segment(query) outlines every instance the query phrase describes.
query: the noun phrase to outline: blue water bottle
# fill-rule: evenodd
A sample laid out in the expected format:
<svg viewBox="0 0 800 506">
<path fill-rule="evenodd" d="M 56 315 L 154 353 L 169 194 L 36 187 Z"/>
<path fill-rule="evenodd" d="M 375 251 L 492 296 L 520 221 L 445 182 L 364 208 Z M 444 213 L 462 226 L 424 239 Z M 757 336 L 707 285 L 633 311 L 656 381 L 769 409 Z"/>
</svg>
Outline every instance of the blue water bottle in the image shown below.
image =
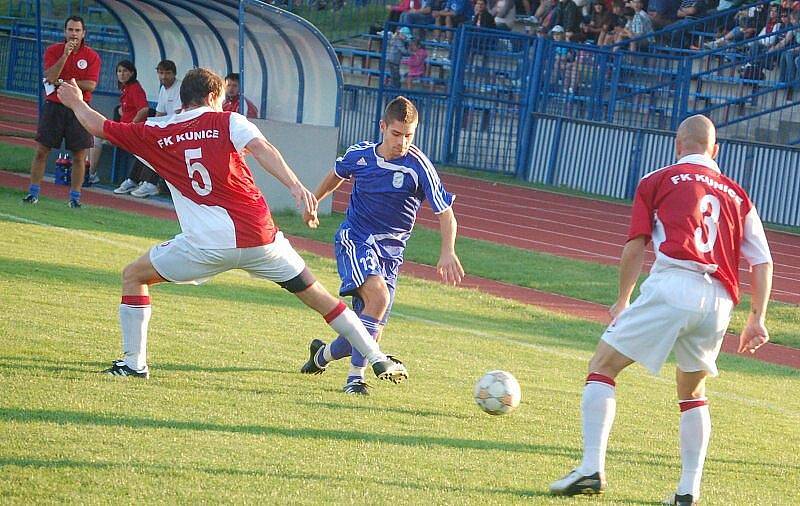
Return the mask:
<svg viewBox="0 0 800 506">
<path fill-rule="evenodd" d="M 68 186 L 71 182 L 71 160 L 69 160 L 68 155 L 60 152 L 55 162 L 55 176 L 54 180 L 55 184 Z"/>
</svg>

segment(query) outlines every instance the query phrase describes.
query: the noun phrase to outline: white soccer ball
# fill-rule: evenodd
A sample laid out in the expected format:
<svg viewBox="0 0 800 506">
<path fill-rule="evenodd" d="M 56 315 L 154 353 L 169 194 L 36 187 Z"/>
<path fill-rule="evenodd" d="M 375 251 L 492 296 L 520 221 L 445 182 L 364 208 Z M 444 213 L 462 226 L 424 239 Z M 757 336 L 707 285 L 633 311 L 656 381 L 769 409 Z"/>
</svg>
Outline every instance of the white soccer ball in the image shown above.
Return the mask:
<svg viewBox="0 0 800 506">
<path fill-rule="evenodd" d="M 476 384 L 474 390 L 474 398 L 479 407 L 485 412 L 492 415 L 503 415 L 511 412 L 518 407 L 521 399 L 521 391 L 520 386 L 516 379 L 509 372 L 498 370 L 487 372 Z"/>
</svg>

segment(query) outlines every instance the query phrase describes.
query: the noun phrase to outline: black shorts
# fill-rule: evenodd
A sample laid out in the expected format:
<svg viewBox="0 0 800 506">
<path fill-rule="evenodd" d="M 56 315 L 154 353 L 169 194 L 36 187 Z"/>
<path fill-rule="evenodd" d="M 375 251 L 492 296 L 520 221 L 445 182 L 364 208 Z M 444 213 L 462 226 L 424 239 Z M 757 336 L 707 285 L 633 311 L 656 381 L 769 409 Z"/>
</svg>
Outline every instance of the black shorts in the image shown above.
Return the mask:
<svg viewBox="0 0 800 506">
<path fill-rule="evenodd" d="M 76 151 L 93 147 L 94 143 L 94 138 L 78 121 L 72 110 L 62 104 L 49 101 L 45 101 L 39 121 L 35 140 L 41 144 L 50 148 L 59 148 L 63 138 L 67 150 Z"/>
</svg>

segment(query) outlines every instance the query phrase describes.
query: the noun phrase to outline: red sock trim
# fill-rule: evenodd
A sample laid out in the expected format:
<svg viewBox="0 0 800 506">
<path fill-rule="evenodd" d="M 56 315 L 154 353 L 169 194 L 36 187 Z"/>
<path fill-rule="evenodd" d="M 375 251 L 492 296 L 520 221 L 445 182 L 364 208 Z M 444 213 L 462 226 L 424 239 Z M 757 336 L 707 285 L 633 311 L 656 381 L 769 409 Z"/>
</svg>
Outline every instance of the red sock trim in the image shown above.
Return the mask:
<svg viewBox="0 0 800 506">
<path fill-rule="evenodd" d="M 586 379 L 586 383 L 595 382 L 603 383 L 615 388 L 615 381 L 611 378 L 607 376 L 597 373 L 592 372 L 588 375 Z"/>
<path fill-rule="evenodd" d="M 708 405 L 708 399 L 700 399 L 698 400 L 691 400 L 679 401 L 679 405 L 681 413 L 699 407 Z"/>
<path fill-rule="evenodd" d="M 326 323 L 330 323 L 340 315 L 347 309 L 347 305 L 343 302 L 339 300 L 339 304 L 332 310 L 328 314 L 324 315 L 324 320 L 325 318 Z"/>
<path fill-rule="evenodd" d="M 132 306 L 148 306 L 151 304 L 149 296 L 139 296 L 123 295 L 121 301 L 122 304 Z"/>
</svg>

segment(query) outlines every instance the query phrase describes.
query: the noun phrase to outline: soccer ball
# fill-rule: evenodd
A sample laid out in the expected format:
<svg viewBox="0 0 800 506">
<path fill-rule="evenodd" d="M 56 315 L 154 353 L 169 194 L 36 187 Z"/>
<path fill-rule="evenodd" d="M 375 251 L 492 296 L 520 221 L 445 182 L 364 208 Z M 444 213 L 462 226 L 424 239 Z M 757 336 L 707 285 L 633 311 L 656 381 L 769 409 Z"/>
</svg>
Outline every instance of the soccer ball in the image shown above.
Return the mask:
<svg viewBox="0 0 800 506">
<path fill-rule="evenodd" d="M 521 399 L 521 390 L 519 384 L 513 375 L 505 371 L 497 370 L 486 373 L 476 384 L 474 390 L 474 398 L 479 407 L 488 414 L 495 415 L 503 415 L 511 412 L 518 407 Z"/>
</svg>

